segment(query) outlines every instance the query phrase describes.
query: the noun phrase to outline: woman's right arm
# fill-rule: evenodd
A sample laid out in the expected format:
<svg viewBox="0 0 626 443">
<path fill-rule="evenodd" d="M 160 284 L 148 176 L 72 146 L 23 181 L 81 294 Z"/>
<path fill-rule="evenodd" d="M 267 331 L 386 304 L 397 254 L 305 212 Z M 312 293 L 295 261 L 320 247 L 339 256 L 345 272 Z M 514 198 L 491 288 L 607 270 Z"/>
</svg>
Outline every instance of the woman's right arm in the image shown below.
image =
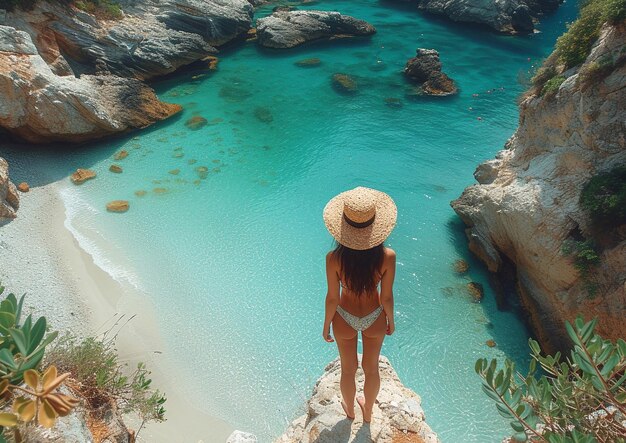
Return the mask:
<svg viewBox="0 0 626 443">
<path fill-rule="evenodd" d="M 395 277 L 396 263 L 396 254 L 392 249 L 386 248 L 386 255 L 385 259 L 386 265 L 382 275 L 381 286 L 380 300 L 386 315 L 388 324 L 387 329 L 387 335 L 391 335 L 395 330 L 394 308 L 393 289 L 393 285 Z"/>
<path fill-rule="evenodd" d="M 339 280 L 332 252 L 329 252 L 326 257 L 327 292 L 325 303 L 325 316 L 322 335 L 327 342 L 332 342 L 334 341 L 330 333 L 330 328 L 332 320 L 336 312 L 336 309 L 340 301 L 340 287 Z"/>
</svg>

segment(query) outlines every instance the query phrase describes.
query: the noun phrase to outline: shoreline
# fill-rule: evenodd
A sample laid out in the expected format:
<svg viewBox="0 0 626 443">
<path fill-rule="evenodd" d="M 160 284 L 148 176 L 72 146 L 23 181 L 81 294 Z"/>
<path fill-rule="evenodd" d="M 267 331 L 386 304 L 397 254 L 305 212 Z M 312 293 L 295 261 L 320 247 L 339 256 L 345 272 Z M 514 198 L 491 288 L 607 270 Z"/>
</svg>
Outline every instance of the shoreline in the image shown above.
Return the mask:
<svg viewBox="0 0 626 443">
<path fill-rule="evenodd" d="M 59 193 L 59 181 L 31 189 L 29 193 L 22 194 L 17 218 L 1 227 L 0 234 L 0 279 L 9 291 L 20 295 L 26 292 L 25 307 L 27 311 L 46 316 L 52 329 L 60 332 L 71 331 L 80 337 L 99 335 L 109 330 L 119 332 L 115 342 L 120 360 L 132 367 L 143 361 L 151 372 L 153 387 L 163 392 L 167 397 L 165 422 L 145 424 L 138 437 L 138 442 L 224 442 L 235 427 L 198 409 L 174 387 L 181 381 L 164 345 L 152 304 L 142 292 L 130 284 L 118 281 L 95 263 L 93 258 L 80 244 L 78 240 L 68 228 L 66 208 Z M 135 430 L 140 424 L 125 416 L 126 423 Z M 39 282 L 47 282 L 43 288 Z"/>
</svg>

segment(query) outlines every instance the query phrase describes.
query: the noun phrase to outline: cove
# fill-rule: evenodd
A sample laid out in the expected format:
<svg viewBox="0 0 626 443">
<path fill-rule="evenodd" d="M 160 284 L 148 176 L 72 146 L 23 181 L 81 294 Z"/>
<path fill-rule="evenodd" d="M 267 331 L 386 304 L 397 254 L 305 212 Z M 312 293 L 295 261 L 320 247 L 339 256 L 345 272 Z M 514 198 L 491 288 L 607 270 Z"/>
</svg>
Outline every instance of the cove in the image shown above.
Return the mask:
<svg viewBox="0 0 626 443">
<path fill-rule="evenodd" d="M 527 362 L 527 333 L 515 312 L 498 312 L 483 269 L 467 252 L 461 225 L 448 205 L 472 179 L 473 168 L 499 150 L 518 124 L 516 100 L 525 87 L 518 80 L 550 52 L 576 5 L 568 4 L 541 21 L 542 33 L 527 37 L 511 37 L 422 15 L 407 6 L 369 0 L 324 2 L 302 8 L 333 9 L 371 22 L 379 32 L 371 39 L 312 44 L 290 51 L 266 51 L 252 43 L 224 50 L 217 72 L 190 70 L 155 84 L 161 99 L 184 106 L 181 116 L 129 137 L 85 146 L 78 150 L 39 153 L 52 177 L 60 177 L 79 167 L 91 167 L 99 177 L 77 188 L 66 180 L 61 192 L 73 232 L 98 263 L 117 279 L 140 288 L 155 308 L 163 336 L 176 362 L 181 387 L 196 405 L 267 442 L 282 432 L 288 422 L 299 413 L 323 367 L 336 356 L 336 348 L 321 339 L 325 289 L 324 254 L 333 246 L 320 218 L 323 206 L 336 193 L 362 184 L 388 192 L 399 206 L 398 224 L 388 243 L 399 254 L 396 287 L 397 332 L 382 347 L 405 385 L 421 395 L 429 424 L 444 442 L 498 442 L 510 431 L 482 390 L 472 368 L 477 357 L 513 357 L 522 368 Z M 446 73 L 459 85 L 460 95 L 444 99 L 412 98 L 400 70 L 418 47 L 438 49 Z M 333 73 L 347 73 L 357 80 L 357 94 L 339 95 L 330 82 Z M 481 282 L 487 289 L 483 303 L 474 304 L 464 288 L 469 281 Z M 131 206 L 126 214 L 106 213 L 105 204 L 113 199 L 128 199 Z M 29 167 L 29 154 L 10 152 L 6 156 L 19 171 Z M 461 257 L 470 262 L 470 273 L 460 276 L 454 272 L 453 262 Z M 195 131 L 185 122 L 199 115 L 208 123 Z M 320 58 L 320 65 L 306 68 L 295 63 L 306 58 Z M 124 169 L 120 175 L 108 171 L 113 162 Z M 116 162 L 113 155 L 123 149 L 130 155 Z M 484 345 L 490 338 L 498 343 L 494 349 Z"/>
</svg>

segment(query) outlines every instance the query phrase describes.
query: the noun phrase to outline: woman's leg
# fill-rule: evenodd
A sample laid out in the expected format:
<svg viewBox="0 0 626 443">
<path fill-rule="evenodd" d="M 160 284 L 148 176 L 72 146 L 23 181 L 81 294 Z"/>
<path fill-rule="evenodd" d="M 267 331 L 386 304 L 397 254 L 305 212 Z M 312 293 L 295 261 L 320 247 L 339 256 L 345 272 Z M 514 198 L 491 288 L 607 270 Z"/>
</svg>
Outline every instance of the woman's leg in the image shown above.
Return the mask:
<svg viewBox="0 0 626 443">
<path fill-rule="evenodd" d="M 354 418 L 354 402 L 356 391 L 356 385 L 355 378 L 358 365 L 357 352 L 357 333 L 338 315 L 336 314 L 332 324 L 334 337 L 338 347 L 341 365 L 341 370 L 340 387 L 343 399 L 342 405 L 348 418 Z"/>
<path fill-rule="evenodd" d="M 364 422 L 369 423 L 371 420 L 373 407 L 380 388 L 379 359 L 380 352 L 385 335 L 386 327 L 386 318 L 383 312 L 375 322 L 375 323 L 363 332 L 363 352 L 362 367 L 365 375 L 364 390 L 364 398 L 357 399 L 362 410 Z"/>
</svg>

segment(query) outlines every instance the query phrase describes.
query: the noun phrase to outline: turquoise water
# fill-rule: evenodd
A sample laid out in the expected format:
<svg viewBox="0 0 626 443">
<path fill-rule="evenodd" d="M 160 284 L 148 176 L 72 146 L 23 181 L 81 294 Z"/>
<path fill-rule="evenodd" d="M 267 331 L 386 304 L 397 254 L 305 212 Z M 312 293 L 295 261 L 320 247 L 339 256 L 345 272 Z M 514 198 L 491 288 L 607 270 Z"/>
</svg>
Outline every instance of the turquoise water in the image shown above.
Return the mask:
<svg viewBox="0 0 626 443">
<path fill-rule="evenodd" d="M 399 206 L 398 225 L 387 243 L 399 254 L 396 287 L 397 332 L 382 346 L 404 383 L 421 395 L 429 424 L 445 442 L 499 442 L 510 430 L 482 391 L 472 368 L 477 357 L 509 357 L 525 365 L 527 333 L 515 313 L 498 311 L 483 270 L 468 254 L 461 225 L 448 204 L 471 182 L 475 165 L 497 153 L 517 125 L 516 98 L 523 89 L 518 80 L 547 53 L 573 13 L 573 4 L 542 20 L 542 33 L 527 38 L 499 36 L 479 28 L 457 26 L 392 4 L 369 0 L 320 2 L 314 8 L 333 9 L 371 21 L 379 31 L 371 40 L 342 41 L 280 52 L 259 50 L 254 43 L 224 51 L 217 73 L 194 70 L 155 84 L 162 99 L 184 105 L 181 116 L 130 137 L 70 151 L 37 151 L 38 162 L 46 164 L 46 172 L 34 174 L 30 156 L 10 150 L 4 154 L 13 163 L 17 182 L 27 177 L 34 185 L 59 178 L 77 167 L 92 167 L 99 177 L 77 188 L 67 182 L 62 193 L 73 230 L 110 273 L 143 289 L 155 305 L 162 332 L 175 360 L 183 367 L 177 376 L 190 380 L 188 394 L 198 406 L 269 442 L 300 412 L 313 384 L 327 363 L 336 356 L 336 348 L 321 339 L 325 290 L 324 255 L 333 244 L 321 221 L 321 210 L 332 195 L 361 184 L 388 192 Z M 418 46 L 439 49 L 445 72 L 459 83 L 460 96 L 443 99 L 410 98 L 400 70 Z M 360 90 L 354 97 L 336 93 L 329 78 L 338 71 L 355 76 Z M 472 279 L 486 286 L 484 303 L 474 304 L 463 288 Z M 124 215 L 106 213 L 105 203 L 114 199 L 129 199 L 132 209 Z M 463 257 L 473 266 L 467 276 L 456 275 L 451 265 Z M 210 124 L 194 132 L 184 125 L 193 116 L 203 116 Z M 318 56 L 322 64 L 312 68 L 296 67 L 295 61 Z M 129 152 L 128 158 L 114 163 L 111 156 L 122 148 Z M 121 164 L 125 172 L 116 175 L 107 170 L 111 163 Z M 495 349 L 484 345 L 491 338 L 499 344 Z M 148 193 L 142 197 L 133 194 L 141 189 Z M 206 166 L 206 179 L 197 168 Z"/>
</svg>

